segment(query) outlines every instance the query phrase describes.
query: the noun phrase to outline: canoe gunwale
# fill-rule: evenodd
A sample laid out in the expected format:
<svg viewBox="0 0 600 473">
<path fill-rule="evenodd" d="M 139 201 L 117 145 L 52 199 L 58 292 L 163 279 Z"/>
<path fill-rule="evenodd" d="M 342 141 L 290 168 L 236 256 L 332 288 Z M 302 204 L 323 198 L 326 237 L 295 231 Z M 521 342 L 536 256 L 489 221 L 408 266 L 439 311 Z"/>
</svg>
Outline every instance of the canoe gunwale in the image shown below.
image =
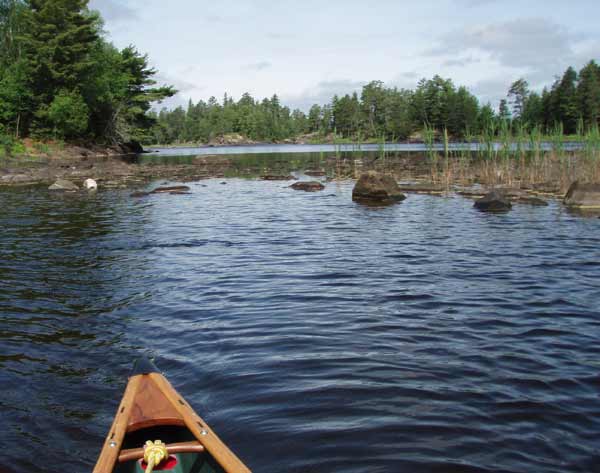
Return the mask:
<svg viewBox="0 0 600 473">
<path fill-rule="evenodd" d="M 134 374 L 129 380 L 122 400 L 95 467 L 92 473 L 112 473 L 119 462 L 119 455 L 132 450 L 121 451 L 126 435 L 145 429 L 164 426 L 185 428 L 202 447 L 202 452 L 208 453 L 221 468 L 227 473 L 252 473 L 241 461 L 219 438 L 173 387 L 163 375 L 155 371 L 141 374 Z"/>
</svg>

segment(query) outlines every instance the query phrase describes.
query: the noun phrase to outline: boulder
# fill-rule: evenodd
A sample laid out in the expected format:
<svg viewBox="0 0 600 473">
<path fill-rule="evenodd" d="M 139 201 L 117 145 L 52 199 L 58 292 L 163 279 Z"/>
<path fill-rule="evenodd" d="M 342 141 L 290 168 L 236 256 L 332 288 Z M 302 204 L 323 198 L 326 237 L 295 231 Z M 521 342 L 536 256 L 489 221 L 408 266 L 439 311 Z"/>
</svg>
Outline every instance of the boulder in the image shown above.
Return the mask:
<svg viewBox="0 0 600 473">
<path fill-rule="evenodd" d="M 314 192 L 324 190 L 325 186 L 319 182 L 315 181 L 301 181 L 294 184 L 290 187 L 294 189 L 309 192 Z"/>
<path fill-rule="evenodd" d="M 353 190 L 352 197 L 353 201 L 369 203 L 391 203 L 405 200 L 406 196 L 401 191 L 396 181 L 393 177 L 373 171 L 368 171 L 360 176 Z"/>
<path fill-rule="evenodd" d="M 70 181 L 63 179 L 57 179 L 57 181 L 49 187 L 49 190 L 58 191 L 75 191 L 79 190 L 79 187 L 75 184 Z"/>
<path fill-rule="evenodd" d="M 482 211 L 489 212 L 506 212 L 512 209 L 512 205 L 508 197 L 502 192 L 497 190 L 493 190 L 480 199 L 475 202 L 474 207 Z"/>
<path fill-rule="evenodd" d="M 141 154 L 145 152 L 143 148 L 140 143 L 134 140 L 128 142 L 121 145 L 122 150 L 126 153 L 131 154 Z"/>
<path fill-rule="evenodd" d="M 574 207 L 588 209 L 600 209 L 600 183 L 580 183 L 579 181 L 575 181 L 570 187 L 564 199 L 564 204 L 569 207 Z"/>
<path fill-rule="evenodd" d="M 96 181 L 93 179 L 86 179 L 83 184 L 83 187 L 88 190 L 96 190 L 98 189 L 98 185 Z"/>
</svg>

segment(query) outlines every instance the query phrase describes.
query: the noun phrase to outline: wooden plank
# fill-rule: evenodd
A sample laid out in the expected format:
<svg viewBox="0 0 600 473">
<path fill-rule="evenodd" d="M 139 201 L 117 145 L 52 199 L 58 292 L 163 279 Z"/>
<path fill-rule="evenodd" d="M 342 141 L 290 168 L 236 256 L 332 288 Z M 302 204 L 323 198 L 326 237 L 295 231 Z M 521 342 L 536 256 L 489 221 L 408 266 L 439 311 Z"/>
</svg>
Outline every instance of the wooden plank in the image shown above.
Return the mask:
<svg viewBox="0 0 600 473">
<path fill-rule="evenodd" d="M 127 432 L 130 433 L 144 428 L 167 425 L 182 426 L 186 426 L 182 416 L 161 391 L 152 379 L 147 376 L 141 376 L 141 378 L 131 415 L 128 421 Z"/>
<path fill-rule="evenodd" d="M 92 473 L 112 473 L 117 461 L 118 456 L 126 433 L 131 413 L 135 403 L 135 400 L 141 380 L 142 376 L 138 376 L 130 378 L 111 428 L 103 446 L 100 456 Z"/>
<path fill-rule="evenodd" d="M 252 473 L 242 462 L 219 438 L 204 421 L 183 399 L 173 387 L 168 380 L 158 373 L 151 373 L 149 375 L 163 393 L 182 416 L 187 427 L 197 439 L 223 468 L 228 473 Z"/>
</svg>

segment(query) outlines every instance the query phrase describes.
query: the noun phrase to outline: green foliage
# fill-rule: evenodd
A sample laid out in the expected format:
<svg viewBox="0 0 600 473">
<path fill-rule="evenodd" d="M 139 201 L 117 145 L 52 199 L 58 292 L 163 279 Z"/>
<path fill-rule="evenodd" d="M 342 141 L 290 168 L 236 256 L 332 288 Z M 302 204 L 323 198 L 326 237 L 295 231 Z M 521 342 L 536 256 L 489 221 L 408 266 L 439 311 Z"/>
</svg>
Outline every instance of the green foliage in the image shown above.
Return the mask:
<svg viewBox="0 0 600 473">
<path fill-rule="evenodd" d="M 14 144 L 14 140 L 12 136 L 8 134 L 2 125 L 0 125 L 0 153 L 9 158 L 12 154 L 12 149 Z"/>
<path fill-rule="evenodd" d="M 61 91 L 54 99 L 48 108 L 47 113 L 47 118 L 53 127 L 54 133 L 57 138 L 74 138 L 83 135 L 88 128 L 89 109 L 81 95 L 76 92 L 71 92 Z"/>
<path fill-rule="evenodd" d="M 13 136 L 62 137 L 73 139 L 88 137 L 98 141 L 118 142 L 143 138 L 154 122 L 150 113 L 151 103 L 175 94 L 171 87 L 156 87 L 152 78 L 156 71 L 148 66 L 148 58 L 140 54 L 132 46 L 120 51 L 102 38 L 102 21 L 98 13 L 88 10 L 88 0 L 0 0 L 0 123 Z"/>
</svg>

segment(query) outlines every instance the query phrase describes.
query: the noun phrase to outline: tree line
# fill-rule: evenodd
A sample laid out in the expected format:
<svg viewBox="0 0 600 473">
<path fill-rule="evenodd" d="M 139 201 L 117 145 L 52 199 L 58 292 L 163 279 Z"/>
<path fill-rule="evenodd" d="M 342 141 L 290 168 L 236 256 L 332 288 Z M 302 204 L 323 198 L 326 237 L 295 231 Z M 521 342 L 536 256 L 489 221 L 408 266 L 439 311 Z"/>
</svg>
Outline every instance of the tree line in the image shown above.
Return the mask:
<svg viewBox="0 0 600 473">
<path fill-rule="evenodd" d="M 421 80 L 413 90 L 388 87 L 380 81 L 373 81 L 364 86 L 360 92 L 334 97 L 326 105 L 313 105 L 307 113 L 284 106 L 277 95 L 259 101 L 246 93 L 237 101 L 226 95 L 221 102 L 214 98 L 170 110 L 152 111 L 152 103 L 173 95 L 176 91 L 170 86 L 158 86 L 153 78 L 156 71 L 149 66 L 147 56 L 140 54 L 133 45 L 119 50 L 104 38 L 102 17 L 88 7 L 88 0 L 0 0 L 0 136 L 46 138 L 114 143 L 136 141 L 155 143 L 208 142 L 222 134 L 237 133 L 256 141 L 280 141 L 308 134 L 318 139 L 331 134 L 357 140 L 406 140 L 425 127 L 439 131 L 447 130 L 454 139 L 473 136 L 506 123 L 528 129 L 537 128 L 544 133 L 561 128 L 567 135 L 597 125 L 600 118 L 600 66 L 592 60 L 578 72 L 570 67 L 548 88 L 539 93 L 530 90 L 528 82 L 521 78 L 513 83 L 496 111 L 489 103 L 482 105 L 468 89 L 440 76 Z"/>
<path fill-rule="evenodd" d="M 369 139 L 406 140 L 426 126 L 439 132 L 446 130 L 452 137 L 462 139 L 501 128 L 502 123 L 530 131 L 535 128 L 544 133 L 552 133 L 561 126 L 565 134 L 573 134 L 583 128 L 598 126 L 600 118 L 600 68 L 595 61 L 591 61 L 578 73 L 571 67 L 548 88 L 539 93 L 530 90 L 526 80 L 520 78 L 510 86 L 506 98 L 501 100 L 497 112 L 490 103 L 482 104 L 465 86 L 456 86 L 451 80 L 437 76 L 419 81 L 414 90 L 387 87 L 380 81 L 373 81 L 363 87 L 360 93 L 336 96 L 326 105 L 313 105 L 307 113 L 281 105 L 279 98 L 275 95 L 269 99 L 257 100 L 247 93 L 237 101 L 226 95 L 221 103 L 213 96 L 207 101 L 189 102 L 187 108 L 164 109 L 154 115 L 156 122 L 152 129 L 150 142 L 160 144 L 168 144 L 188 142 L 209 142 L 219 136 L 230 133 L 237 133 L 256 141 L 279 141 L 307 134 L 315 134 L 317 138 L 334 133 L 340 137 L 358 140 Z"/>
<path fill-rule="evenodd" d="M 126 143 L 135 140 L 146 140 L 153 121 L 150 111 L 152 103 L 173 95 L 177 92 L 170 86 L 157 87 L 153 77 L 156 71 L 148 66 L 148 56 L 140 54 L 133 45 L 119 50 L 104 38 L 102 18 L 99 13 L 88 8 L 88 0 L 0 0 L 0 134 L 16 138 L 29 137 L 42 139 L 91 140 L 95 142 Z"/>
</svg>

